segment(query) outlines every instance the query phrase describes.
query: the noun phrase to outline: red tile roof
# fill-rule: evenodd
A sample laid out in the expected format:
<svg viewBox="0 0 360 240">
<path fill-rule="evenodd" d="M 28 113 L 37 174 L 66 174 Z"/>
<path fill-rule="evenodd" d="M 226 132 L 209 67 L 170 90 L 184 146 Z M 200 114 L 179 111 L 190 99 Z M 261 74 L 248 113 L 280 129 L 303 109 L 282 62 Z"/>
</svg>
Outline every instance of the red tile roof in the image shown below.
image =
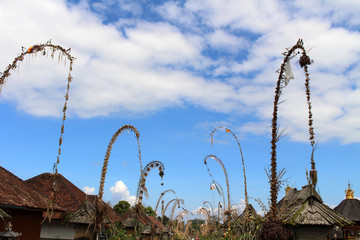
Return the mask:
<svg viewBox="0 0 360 240">
<path fill-rule="evenodd" d="M 22 207 L 43 210 L 47 209 L 48 201 L 46 197 L 34 190 L 31 186 L 27 185 L 24 181 L 13 174 L 7 170 L 0 166 L 0 204 L 9 206 Z"/>
<path fill-rule="evenodd" d="M 89 223 L 91 216 L 89 214 L 89 209 L 85 210 L 89 207 L 91 211 L 97 196 L 95 195 L 88 195 L 86 194 L 63 176 L 61 174 L 57 174 L 55 179 L 56 183 L 57 189 L 55 193 L 54 202 L 66 210 L 66 218 L 71 222 L 82 223 Z M 29 179 L 25 181 L 29 185 L 46 196 L 50 196 L 54 181 L 54 174 L 50 173 L 44 173 Z M 117 216 L 113 209 L 109 206 L 107 206 L 107 215 L 111 217 L 117 217 Z M 65 215 L 61 214 L 55 214 L 54 217 L 58 219 L 63 218 Z"/>
<path fill-rule="evenodd" d="M 60 174 L 57 174 L 55 180 L 57 184 L 57 189 L 55 195 L 54 202 L 63 208 L 72 213 L 78 210 L 84 203 L 87 197 L 87 195 L 81 190 Z M 36 190 L 40 192 L 49 198 L 51 192 L 54 181 L 54 173 L 44 173 L 24 181 Z"/>
</svg>

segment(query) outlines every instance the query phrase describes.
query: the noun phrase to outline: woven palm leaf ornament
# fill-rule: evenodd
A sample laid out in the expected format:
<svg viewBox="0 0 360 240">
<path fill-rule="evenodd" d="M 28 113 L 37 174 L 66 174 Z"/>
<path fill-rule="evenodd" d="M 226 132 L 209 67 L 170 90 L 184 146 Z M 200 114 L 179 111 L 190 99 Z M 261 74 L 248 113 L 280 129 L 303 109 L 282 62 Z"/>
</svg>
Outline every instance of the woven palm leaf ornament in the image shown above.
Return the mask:
<svg viewBox="0 0 360 240">
<path fill-rule="evenodd" d="M 62 112 L 63 112 L 62 123 L 60 133 L 58 149 L 57 158 L 53 168 L 54 174 L 54 179 L 52 189 L 48 201 L 48 205 L 46 214 L 44 220 L 48 219 L 50 222 L 54 212 L 54 200 L 57 188 L 57 182 L 56 180 L 58 172 L 58 164 L 60 163 L 61 147 L 63 142 L 63 138 L 66 116 L 67 105 L 69 97 L 70 84 L 73 78 L 71 74 L 75 58 L 70 55 L 71 49 L 65 49 L 59 45 L 55 45 L 51 43 L 51 40 L 50 40 L 44 44 L 37 44 L 32 46 L 27 49 L 22 46 L 22 53 L 17 56 L 13 61 L 13 62 L 6 67 L 5 71 L 0 73 L 0 95 L 2 90 L 5 85 L 7 80 L 11 75 L 12 72 L 17 68 L 19 68 L 20 64 L 24 60 L 27 55 L 37 56 L 38 52 L 40 55 L 47 56 L 50 54 L 51 59 L 55 59 L 55 53 L 58 53 L 58 62 L 64 60 L 66 65 L 66 60 L 70 61 L 69 62 L 69 68 L 67 80 L 67 85 L 66 89 L 65 100 Z"/>
<path fill-rule="evenodd" d="M 279 75 L 275 90 L 274 104 L 272 121 L 271 160 L 270 185 L 270 218 L 273 220 L 277 220 L 277 198 L 279 187 L 279 181 L 277 181 L 277 165 L 276 144 L 279 140 L 278 127 L 277 123 L 278 119 L 278 109 L 279 101 L 283 88 L 288 84 L 289 80 L 293 78 L 291 68 L 289 68 L 289 60 L 298 54 L 300 54 L 300 58 L 298 62 L 300 66 L 304 71 L 305 75 L 305 89 L 308 112 L 309 139 L 312 149 L 311 158 L 310 185 L 315 189 L 317 182 L 317 173 L 315 167 L 314 154 L 315 148 L 316 150 L 315 137 L 313 123 L 313 117 L 311 105 L 310 80 L 308 69 L 308 65 L 312 64 L 312 60 L 308 56 L 304 47 L 302 39 L 299 39 L 297 43 L 292 48 L 288 49 L 283 53 L 284 59 L 279 71 Z"/>
<path fill-rule="evenodd" d="M 225 219 L 226 204 L 224 192 L 222 186 L 218 182 L 213 179 L 212 179 L 212 183 L 210 185 L 210 190 L 214 190 L 216 189 L 220 197 L 222 197 L 223 201 L 222 204 L 219 200 L 219 206 L 221 206 L 221 208 L 225 210 L 223 212 L 223 216 Z M 207 168 L 209 173 L 211 177 L 212 178 L 211 172 L 210 171 L 208 167 Z M 220 212 L 220 210 L 219 209 L 218 215 L 220 216 Z M 219 221 L 220 219 L 220 218 L 219 216 Z"/>
<path fill-rule="evenodd" d="M 139 141 L 140 135 L 138 131 L 134 126 L 130 125 L 124 125 L 117 130 L 112 137 L 108 145 L 105 156 L 104 160 L 101 174 L 99 191 L 98 195 L 99 199 L 102 199 L 104 190 L 104 185 L 108 166 L 108 162 L 110 157 L 113 145 L 120 134 L 125 131 L 129 131 L 134 132 L 135 136 L 137 140 L 138 148 L 138 156 L 140 164 L 140 172 L 142 175 L 142 165 L 141 154 L 140 143 Z"/>
<path fill-rule="evenodd" d="M 226 182 L 227 189 L 227 193 L 228 203 L 227 209 L 225 213 L 228 217 L 229 220 L 230 218 L 231 211 L 230 196 L 230 190 L 228 176 L 226 169 L 222 161 L 217 156 L 213 155 L 207 155 L 204 160 L 204 163 L 207 167 L 207 169 L 211 178 L 213 179 L 212 175 L 208 167 L 207 163 L 208 159 L 212 159 L 219 163 L 223 170 Z M 213 181 L 214 183 L 214 180 Z M 230 224 L 230 221 L 229 222 Z"/>
<path fill-rule="evenodd" d="M 242 149 L 240 143 L 237 138 L 235 134 L 229 129 L 225 127 L 221 126 L 219 126 L 214 129 L 211 134 L 211 142 L 213 146 L 213 134 L 219 129 L 224 129 L 226 133 L 230 133 L 234 138 L 236 141 L 237 142 L 241 157 L 243 169 L 244 182 L 245 202 L 247 207 L 249 203 L 248 199 L 247 184 L 246 177 L 245 164 Z"/>
<path fill-rule="evenodd" d="M 210 202 L 206 200 L 206 201 L 203 202 L 203 207 L 206 208 L 210 206 L 211 211 L 211 215 L 215 214 L 214 213 L 214 208 L 212 204 L 210 203 L 212 202 Z"/>
<path fill-rule="evenodd" d="M 104 217 L 105 212 L 100 210 L 104 209 L 104 207 L 105 203 L 103 203 L 102 198 L 103 197 L 105 180 L 108 167 L 108 164 L 112 149 L 113 145 L 117 139 L 119 135 L 125 131 L 130 132 L 134 132 L 137 141 L 138 149 L 138 156 L 140 164 L 140 172 L 142 175 L 142 165 L 141 154 L 140 143 L 139 141 L 140 135 L 138 131 L 134 126 L 130 125 L 125 125 L 121 127 L 113 134 L 113 135 L 109 143 L 106 151 L 102 169 L 101 173 L 99 191 L 97 199 L 96 197 L 95 206 L 95 212 L 94 217 L 95 215 L 93 222 L 89 224 L 94 226 L 94 231 L 95 233 L 99 233 L 102 225 L 105 219 L 105 215 Z"/>
<path fill-rule="evenodd" d="M 223 190 L 222 186 L 216 181 L 213 178 L 212 181 L 210 185 L 210 190 L 217 190 L 218 193 L 220 197 L 222 197 L 223 202 L 219 201 L 219 202 L 218 206 L 222 206 L 218 208 L 218 218 L 220 221 L 220 212 L 221 214 L 220 208 L 224 210 L 222 214 L 223 214 L 223 218 L 225 218 L 226 206 L 225 196 Z M 209 173 L 211 178 L 212 178 L 212 175 L 207 165 L 207 169 Z"/>
<path fill-rule="evenodd" d="M 198 216 L 199 215 L 203 215 L 205 219 L 205 223 L 202 227 L 201 225 L 201 231 L 202 235 L 207 235 L 209 231 L 209 227 L 211 219 L 210 215 L 206 208 L 203 207 L 201 208 L 197 211 Z"/>
<path fill-rule="evenodd" d="M 160 196 L 158 200 L 154 211 L 155 211 L 155 215 L 156 215 L 158 206 L 159 206 L 161 200 L 164 196 L 166 193 L 170 193 L 170 192 L 174 194 L 176 198 L 176 194 L 175 191 L 171 189 L 168 189 L 164 191 L 160 194 Z"/>
<path fill-rule="evenodd" d="M 186 231 L 185 227 L 184 216 L 186 216 L 188 220 L 189 218 L 189 214 L 187 210 L 184 210 L 180 212 L 178 216 L 175 217 L 176 227 L 176 231 L 182 235 L 183 239 L 186 239 Z"/>
<path fill-rule="evenodd" d="M 182 204 L 183 206 L 184 204 L 184 200 L 180 198 L 173 204 L 173 205 L 171 209 L 170 218 L 171 221 L 173 221 L 176 208 L 179 208 L 180 209 Z"/>
<path fill-rule="evenodd" d="M 179 205 L 184 204 L 184 200 L 180 198 L 176 198 L 172 199 L 165 205 L 164 210 L 163 208 L 161 215 L 162 213 L 161 223 L 163 223 L 163 220 L 166 212 L 168 208 L 171 204 L 174 204 L 176 206 L 181 206 Z M 170 220 L 172 220 L 171 218 Z"/>
<path fill-rule="evenodd" d="M 163 163 L 155 160 L 150 162 L 144 167 L 143 174 L 141 174 L 141 176 L 139 180 L 137 192 L 137 205 L 142 204 L 143 195 L 145 194 L 146 198 L 148 198 L 149 197 L 147 189 L 145 185 L 146 181 L 146 179 L 150 171 L 155 168 L 158 168 L 159 172 L 159 176 L 161 177 L 161 181 L 162 179 L 163 181 L 164 171 L 165 168 Z M 163 182 L 160 184 L 163 185 Z"/>
</svg>

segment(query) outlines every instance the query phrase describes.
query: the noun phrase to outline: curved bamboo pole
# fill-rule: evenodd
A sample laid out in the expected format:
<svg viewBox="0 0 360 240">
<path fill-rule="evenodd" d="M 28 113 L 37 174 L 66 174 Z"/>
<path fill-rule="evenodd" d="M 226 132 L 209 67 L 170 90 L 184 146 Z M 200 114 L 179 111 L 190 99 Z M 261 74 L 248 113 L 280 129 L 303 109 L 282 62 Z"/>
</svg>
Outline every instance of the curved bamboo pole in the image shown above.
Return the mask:
<svg viewBox="0 0 360 240">
<path fill-rule="evenodd" d="M 182 224 L 184 224 L 183 220 L 183 216 L 186 215 L 188 219 L 189 217 L 189 215 L 187 210 L 183 210 L 185 211 L 180 212 L 178 216 L 175 218 L 176 224 L 177 233 L 178 232 L 183 234 L 180 235 L 182 235 L 184 239 L 186 239 L 185 236 L 185 225 Z M 179 228 L 181 224 L 182 227 L 181 231 Z M 181 223 L 180 221 L 181 219 Z"/>
<path fill-rule="evenodd" d="M 165 168 L 163 163 L 159 161 L 150 161 L 145 167 L 143 171 L 143 175 L 142 173 L 141 176 L 139 180 L 137 192 L 137 204 L 142 204 L 143 194 L 144 192 L 147 193 L 147 190 L 145 186 L 147 176 L 151 170 L 151 169 L 156 168 L 160 169 L 159 170 L 159 176 L 160 176 L 162 180 L 164 175 L 164 170 Z"/>
<path fill-rule="evenodd" d="M 67 103 L 69 98 L 69 94 L 70 84 L 73 78 L 71 74 L 73 65 L 73 61 L 77 58 L 72 57 L 70 53 L 72 48 L 65 50 L 62 46 L 52 44 L 50 39 L 47 43 L 43 44 L 37 44 L 32 46 L 27 49 L 22 46 L 22 53 L 15 58 L 12 63 L 7 66 L 4 72 L 0 72 L 0 95 L 4 84 L 5 86 L 6 81 L 11 74 L 11 71 L 15 70 L 19 66 L 18 64 L 23 61 L 26 55 L 37 55 L 38 52 L 42 52 L 42 55 L 48 55 L 48 48 L 51 52 L 51 58 L 54 60 L 55 52 L 59 51 L 59 55 L 58 59 L 59 61 L 63 59 L 63 56 L 65 56 L 65 64 L 67 58 L 69 61 L 69 70 L 67 80 L 67 88 L 65 96 L 65 100 L 63 108 L 63 115 L 61 128 L 60 133 L 58 149 L 57 158 L 53 168 L 54 172 L 54 179 L 52 189 L 50 193 L 48 205 L 46 214 L 44 220 L 48 218 L 50 222 L 53 215 L 54 201 L 55 195 L 57 188 L 57 183 L 56 179 L 58 172 L 58 165 L 60 161 L 61 149 L 63 138 L 66 117 Z"/>
<path fill-rule="evenodd" d="M 247 186 L 246 175 L 244 159 L 242 149 L 240 143 L 237 138 L 235 134 L 229 129 L 225 127 L 221 126 L 219 126 L 214 129 L 211 134 L 211 142 L 213 146 L 213 135 L 216 131 L 216 130 L 221 128 L 225 129 L 226 133 L 231 133 L 235 139 L 238 145 L 238 149 L 239 147 L 242 162 L 243 168 L 244 183 L 245 199 L 246 206 L 248 206 L 248 197 Z"/>
<path fill-rule="evenodd" d="M 277 180 L 277 159 L 276 144 L 279 139 L 278 132 L 277 120 L 279 100 L 283 89 L 286 85 L 284 71 L 285 73 L 285 66 L 289 59 L 291 55 L 295 53 L 296 50 L 301 50 L 302 52 L 299 62 L 300 66 L 304 70 L 306 79 L 305 78 L 306 96 L 308 107 L 308 115 L 309 135 L 309 139 L 312 147 L 311 162 L 313 175 L 312 178 L 313 179 L 312 184 L 314 187 L 316 184 L 316 176 L 315 163 L 313 158 L 313 154 L 315 149 L 315 140 L 312 115 L 311 109 L 310 90 L 310 80 L 307 66 L 311 64 L 312 62 L 308 56 L 304 47 L 302 39 L 299 39 L 297 43 L 290 49 L 283 53 L 284 57 L 283 63 L 282 63 L 280 68 L 278 80 L 276 85 L 275 92 L 273 111 L 272 126 L 271 155 L 270 190 L 270 219 L 275 222 L 278 218 L 277 201 L 278 191 L 280 186 Z"/>
<path fill-rule="evenodd" d="M 227 188 L 227 197 L 228 199 L 227 214 L 231 215 L 231 209 L 230 211 L 231 206 L 230 201 L 230 189 L 229 184 L 228 177 L 226 169 L 224 165 L 220 159 L 214 155 L 207 155 L 204 160 L 204 164 L 207 165 L 207 161 L 209 158 L 213 159 L 220 164 L 223 170 L 225 176 Z M 212 175 L 209 169 L 208 170 L 211 177 L 212 177 Z"/>
<path fill-rule="evenodd" d="M 104 188 L 105 179 L 107 171 L 108 163 L 112 148 L 112 147 L 115 142 L 117 138 L 122 132 L 126 130 L 134 132 L 137 140 L 138 146 L 138 154 L 140 165 L 140 173 L 143 174 L 142 169 L 141 153 L 139 139 L 140 135 L 136 128 L 134 126 L 130 125 L 124 125 L 118 129 L 112 137 L 109 143 L 105 156 L 104 160 L 101 174 L 99 192 L 95 202 L 94 216 L 91 224 L 94 226 L 94 237 L 96 237 L 99 232 L 104 221 L 105 216 L 104 205 L 105 205 L 102 200 Z"/>
<path fill-rule="evenodd" d="M 205 208 L 202 208 L 198 210 L 198 214 L 200 214 L 204 215 L 205 219 L 205 231 L 201 234 L 206 235 L 207 235 L 209 229 L 210 217 L 209 213 L 208 212 Z"/>
<path fill-rule="evenodd" d="M 221 202 L 219 200 L 218 205 L 218 221 L 220 224 L 220 208 L 222 208 Z"/>
<path fill-rule="evenodd" d="M 134 132 L 137 140 L 138 146 L 138 156 L 140 164 L 140 171 L 142 175 L 142 168 L 141 153 L 139 139 L 140 135 L 138 131 L 134 126 L 130 125 L 124 125 L 116 131 L 114 135 L 112 137 L 109 143 L 105 156 L 102 169 L 100 183 L 99 191 L 98 195 L 99 199 L 102 199 L 105 180 L 106 175 L 107 171 L 108 163 L 112 148 L 112 147 L 115 142 L 117 138 L 122 132 L 126 130 Z"/>
<path fill-rule="evenodd" d="M 162 210 L 162 214 L 161 223 L 163 223 L 163 219 L 166 211 L 170 204 L 176 201 L 178 202 L 181 201 L 177 198 L 170 200 L 166 205 L 163 211 Z M 183 203 L 183 199 L 181 199 L 182 201 Z"/>
<path fill-rule="evenodd" d="M 211 215 L 215 214 L 214 213 L 214 209 L 213 206 L 210 202 L 206 200 L 206 201 L 203 202 L 203 206 L 206 207 L 208 207 L 206 205 L 207 203 L 210 207 L 211 211 Z"/>
<path fill-rule="evenodd" d="M 190 234 L 190 230 L 192 226 L 192 222 L 191 221 L 187 221 L 186 227 L 185 228 L 184 235 L 186 236 Z"/>
<path fill-rule="evenodd" d="M 213 180 L 213 184 L 215 184 L 216 188 L 218 191 L 219 193 L 219 189 L 221 194 L 218 194 L 223 197 L 223 209 L 224 207 L 223 216 L 225 220 L 225 214 L 226 204 L 225 197 L 222 186 L 217 182 Z M 220 222 L 220 219 L 219 220 Z"/>
<path fill-rule="evenodd" d="M 184 204 L 184 200 L 182 199 L 177 199 L 179 200 L 175 202 L 171 210 L 170 220 L 172 221 L 174 216 L 175 210 L 177 206 L 180 208 L 181 204 Z"/>
<path fill-rule="evenodd" d="M 169 190 L 164 190 L 166 191 L 162 192 L 157 202 L 155 209 L 155 214 L 156 216 L 157 209 L 162 198 L 166 193 L 171 192 L 176 196 L 175 190 L 174 192 L 172 189 L 167 189 Z"/>
<path fill-rule="evenodd" d="M 209 224 L 210 220 L 210 216 L 208 210 L 206 208 L 202 207 L 202 208 L 198 210 L 198 213 L 203 214 L 205 216 L 206 224 L 207 225 Z"/>
</svg>

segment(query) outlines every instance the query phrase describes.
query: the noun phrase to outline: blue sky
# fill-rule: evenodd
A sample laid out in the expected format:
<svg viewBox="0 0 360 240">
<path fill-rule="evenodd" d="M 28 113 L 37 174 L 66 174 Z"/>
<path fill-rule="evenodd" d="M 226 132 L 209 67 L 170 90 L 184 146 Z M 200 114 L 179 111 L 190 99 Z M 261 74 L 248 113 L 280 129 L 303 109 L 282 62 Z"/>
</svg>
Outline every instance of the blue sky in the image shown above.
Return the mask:
<svg viewBox="0 0 360 240">
<path fill-rule="evenodd" d="M 221 198 L 209 190 L 210 178 L 203 161 L 205 155 L 214 154 L 220 158 L 228 170 L 232 203 L 239 208 L 244 204 L 244 191 L 241 161 L 235 140 L 223 131 L 216 131 L 214 147 L 210 143 L 210 134 L 214 127 L 226 126 L 236 134 L 242 146 L 245 159 L 250 203 L 260 210 L 254 199 L 259 198 L 266 203 L 269 195 L 269 185 L 264 169 L 270 165 L 270 130 L 276 73 L 282 61 L 282 52 L 302 38 L 314 63 L 309 69 L 310 73 L 315 132 L 319 144 L 315 156 L 319 179 L 319 190 L 324 201 L 331 206 L 337 206 L 345 196 L 344 191 L 350 181 L 358 197 L 360 189 L 358 167 L 360 135 L 360 31 L 360 10 L 357 1 L 313 1 L 311 6 L 304 1 L 245 1 L 239 0 L 189 1 L 134 1 L 116 0 L 98 1 L 82 0 L 76 1 L 54 0 L 5 0 L 0 2 L 0 49 L 0 66 L 3 70 L 21 51 L 21 46 L 27 47 L 53 39 L 53 43 L 72 49 L 71 54 L 75 57 L 64 138 L 59 167 L 59 172 L 81 189 L 97 195 L 102 164 L 107 146 L 112 136 L 122 125 L 131 124 L 139 130 L 144 165 L 153 160 L 162 161 L 165 166 L 164 187 L 154 170 L 146 180 L 150 196 L 144 203 L 154 207 L 162 190 L 173 189 L 189 210 L 196 210 L 205 201 L 218 202 Z M 8 80 L 1 93 L 0 106 L 2 114 L 0 126 L 0 164 L 24 180 L 52 169 L 56 157 L 68 68 L 68 64 L 39 55 L 27 58 Z M 295 77 L 285 89 L 279 111 L 279 123 L 287 135 L 278 144 L 279 167 L 287 170 L 285 177 L 290 185 L 299 188 L 307 183 L 305 170 L 310 168 L 311 147 L 307 139 L 307 112 L 304 88 L 304 77 L 295 57 L 291 63 Z M 136 140 L 132 133 L 122 133 L 113 147 L 106 180 L 104 200 L 114 203 L 122 199 L 133 200 L 140 174 Z M 208 162 L 214 177 L 225 189 L 225 180 L 219 165 L 214 162 Z M 282 188 L 279 197 L 285 195 Z"/>
</svg>

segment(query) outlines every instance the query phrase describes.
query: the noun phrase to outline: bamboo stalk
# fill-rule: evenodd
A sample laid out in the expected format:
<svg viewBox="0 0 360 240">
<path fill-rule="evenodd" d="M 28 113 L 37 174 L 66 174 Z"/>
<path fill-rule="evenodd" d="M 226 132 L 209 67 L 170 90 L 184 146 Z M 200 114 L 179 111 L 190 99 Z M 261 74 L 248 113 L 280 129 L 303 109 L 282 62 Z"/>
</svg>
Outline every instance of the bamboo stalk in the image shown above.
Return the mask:
<svg viewBox="0 0 360 240">
<path fill-rule="evenodd" d="M 55 45 L 51 43 L 51 39 L 47 43 L 43 44 L 37 44 L 32 46 L 27 49 L 22 46 L 22 53 L 17 56 L 12 63 L 7 66 L 4 72 L 0 73 L 0 95 L 4 84 L 5 86 L 6 81 L 10 76 L 12 71 L 13 71 L 20 66 L 19 64 L 24 60 L 26 55 L 38 56 L 37 55 L 38 52 L 42 52 L 42 55 L 46 55 L 48 49 L 52 50 L 52 59 L 54 58 L 54 54 L 57 50 L 59 53 L 59 61 L 65 55 L 65 65 L 67 58 L 70 62 L 67 80 L 67 84 L 65 97 L 65 101 L 63 107 L 62 125 L 61 126 L 60 132 L 58 149 L 56 161 L 54 165 L 54 176 L 52 189 L 49 198 L 47 210 L 44 220 L 44 222 L 47 218 L 50 222 L 53 215 L 54 207 L 55 203 L 54 202 L 55 195 L 57 188 L 57 183 L 56 179 L 58 172 L 58 165 L 60 161 L 61 148 L 63 141 L 63 137 L 65 125 L 67 105 L 69 97 L 70 84 L 73 79 L 71 73 L 73 66 L 73 62 L 76 58 L 72 57 L 70 53 L 71 49 L 70 48 L 66 50 L 59 45 Z"/>
</svg>

